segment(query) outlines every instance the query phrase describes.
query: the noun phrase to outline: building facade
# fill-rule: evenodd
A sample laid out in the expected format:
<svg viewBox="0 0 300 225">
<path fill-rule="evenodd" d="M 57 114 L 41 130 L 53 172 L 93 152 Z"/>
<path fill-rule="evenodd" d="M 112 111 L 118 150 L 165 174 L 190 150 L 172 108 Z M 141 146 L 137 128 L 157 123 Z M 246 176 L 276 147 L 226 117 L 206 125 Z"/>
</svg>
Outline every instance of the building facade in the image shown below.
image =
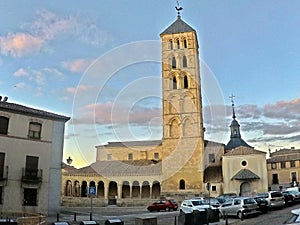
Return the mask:
<svg viewBox="0 0 300 225">
<path fill-rule="evenodd" d="M 61 186 L 61 164 L 63 151 L 64 133 L 65 123 L 70 119 L 67 117 L 44 111 L 4 101 L 0 101 L 0 208 L 2 212 L 24 212 L 41 213 L 46 214 L 59 212 L 61 200 L 60 192 Z"/>
</svg>

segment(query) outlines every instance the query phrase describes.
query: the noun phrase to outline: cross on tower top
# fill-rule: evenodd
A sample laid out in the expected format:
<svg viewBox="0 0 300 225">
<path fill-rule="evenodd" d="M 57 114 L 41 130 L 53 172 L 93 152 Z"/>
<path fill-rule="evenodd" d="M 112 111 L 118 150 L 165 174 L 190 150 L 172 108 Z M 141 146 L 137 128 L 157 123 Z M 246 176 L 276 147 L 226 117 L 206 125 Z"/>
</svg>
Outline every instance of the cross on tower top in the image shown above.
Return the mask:
<svg viewBox="0 0 300 225">
<path fill-rule="evenodd" d="M 235 114 L 234 105 L 234 99 L 235 97 L 232 93 L 232 95 L 228 97 L 231 99 L 232 105 L 233 114 L 232 118 L 235 119 L 236 118 Z"/>
</svg>

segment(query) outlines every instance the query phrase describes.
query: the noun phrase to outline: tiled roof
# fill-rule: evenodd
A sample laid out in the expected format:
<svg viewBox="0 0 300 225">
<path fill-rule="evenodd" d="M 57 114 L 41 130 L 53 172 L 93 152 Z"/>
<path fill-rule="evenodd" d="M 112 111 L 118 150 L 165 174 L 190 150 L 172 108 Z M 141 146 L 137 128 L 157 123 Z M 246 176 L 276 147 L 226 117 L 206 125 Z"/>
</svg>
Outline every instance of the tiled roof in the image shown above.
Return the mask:
<svg viewBox="0 0 300 225">
<path fill-rule="evenodd" d="M 208 166 L 204 171 L 204 182 L 207 183 L 207 182 L 216 183 L 223 182 L 222 170 L 222 166 Z"/>
<path fill-rule="evenodd" d="M 284 155 L 274 156 L 268 159 L 267 158 L 267 163 L 282 162 L 291 161 L 300 160 L 300 153 L 295 153 L 293 154 L 288 154 Z"/>
<path fill-rule="evenodd" d="M 132 147 L 147 146 L 155 146 L 160 145 L 162 144 L 162 140 L 151 140 L 147 141 L 136 141 L 114 142 L 108 142 L 108 144 L 104 145 L 96 146 L 98 147 L 102 146 L 107 147 L 124 147 L 128 146 Z"/>
<path fill-rule="evenodd" d="M 256 179 L 260 179 L 258 175 L 257 175 L 251 171 L 247 169 L 243 169 L 239 171 L 236 175 L 232 177 L 232 179 L 239 180 L 243 180 Z"/>
<path fill-rule="evenodd" d="M 41 118 L 49 119 L 54 120 L 58 120 L 66 122 L 67 121 L 71 118 L 69 117 L 68 117 L 60 115 L 45 111 L 37 109 L 32 108 L 25 106 L 13 103 L 6 102 L 0 101 L 0 110 L 3 111 L 21 114 L 26 115 L 33 116 Z"/>
<path fill-rule="evenodd" d="M 250 147 L 253 148 L 245 142 L 242 138 L 238 137 L 234 137 L 230 139 L 230 140 L 225 147 L 225 150 L 229 150 L 242 146 L 246 147 Z"/>
<path fill-rule="evenodd" d="M 279 149 L 281 150 L 276 150 L 276 151 L 271 153 L 270 156 L 271 157 L 280 155 L 295 154 L 300 153 L 300 149 Z"/>
<path fill-rule="evenodd" d="M 255 150 L 254 148 L 241 146 L 242 147 L 238 147 L 224 154 L 224 156 L 241 155 L 260 154 L 266 154 L 266 152 L 258 151 L 260 150 Z"/>
<path fill-rule="evenodd" d="M 67 173 L 71 175 L 90 174 L 98 174 L 102 176 L 142 176 L 161 175 L 162 172 L 161 161 L 144 160 L 122 161 L 112 160 L 114 161 L 98 161 L 94 163 L 89 166 L 85 167 L 75 170 L 70 171 Z"/>
<path fill-rule="evenodd" d="M 181 16 L 178 16 L 176 21 L 174 22 L 167 28 L 161 33 L 161 35 L 168 34 L 172 34 L 188 32 L 197 32 L 194 29 L 184 22 L 181 18 Z"/>
</svg>

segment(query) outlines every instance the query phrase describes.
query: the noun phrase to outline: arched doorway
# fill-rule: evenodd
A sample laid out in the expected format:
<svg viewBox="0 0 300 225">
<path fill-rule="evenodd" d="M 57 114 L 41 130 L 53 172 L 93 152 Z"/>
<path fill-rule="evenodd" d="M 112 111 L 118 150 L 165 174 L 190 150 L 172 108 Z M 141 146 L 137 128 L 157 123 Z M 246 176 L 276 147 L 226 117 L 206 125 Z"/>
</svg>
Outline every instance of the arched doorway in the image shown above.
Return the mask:
<svg viewBox="0 0 300 225">
<path fill-rule="evenodd" d="M 241 184 L 240 187 L 240 195 L 243 196 L 250 196 L 251 194 L 251 186 L 249 182 L 245 182 Z"/>
</svg>

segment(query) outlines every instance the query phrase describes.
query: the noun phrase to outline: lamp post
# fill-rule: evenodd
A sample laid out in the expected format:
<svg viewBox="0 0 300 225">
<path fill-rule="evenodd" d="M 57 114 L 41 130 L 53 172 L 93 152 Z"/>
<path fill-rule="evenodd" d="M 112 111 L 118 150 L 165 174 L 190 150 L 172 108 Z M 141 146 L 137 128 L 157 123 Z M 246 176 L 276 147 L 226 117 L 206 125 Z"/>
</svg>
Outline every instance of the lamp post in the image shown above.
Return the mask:
<svg viewBox="0 0 300 225">
<path fill-rule="evenodd" d="M 69 156 L 66 160 L 69 166 L 72 164 L 73 159 Z"/>
</svg>

